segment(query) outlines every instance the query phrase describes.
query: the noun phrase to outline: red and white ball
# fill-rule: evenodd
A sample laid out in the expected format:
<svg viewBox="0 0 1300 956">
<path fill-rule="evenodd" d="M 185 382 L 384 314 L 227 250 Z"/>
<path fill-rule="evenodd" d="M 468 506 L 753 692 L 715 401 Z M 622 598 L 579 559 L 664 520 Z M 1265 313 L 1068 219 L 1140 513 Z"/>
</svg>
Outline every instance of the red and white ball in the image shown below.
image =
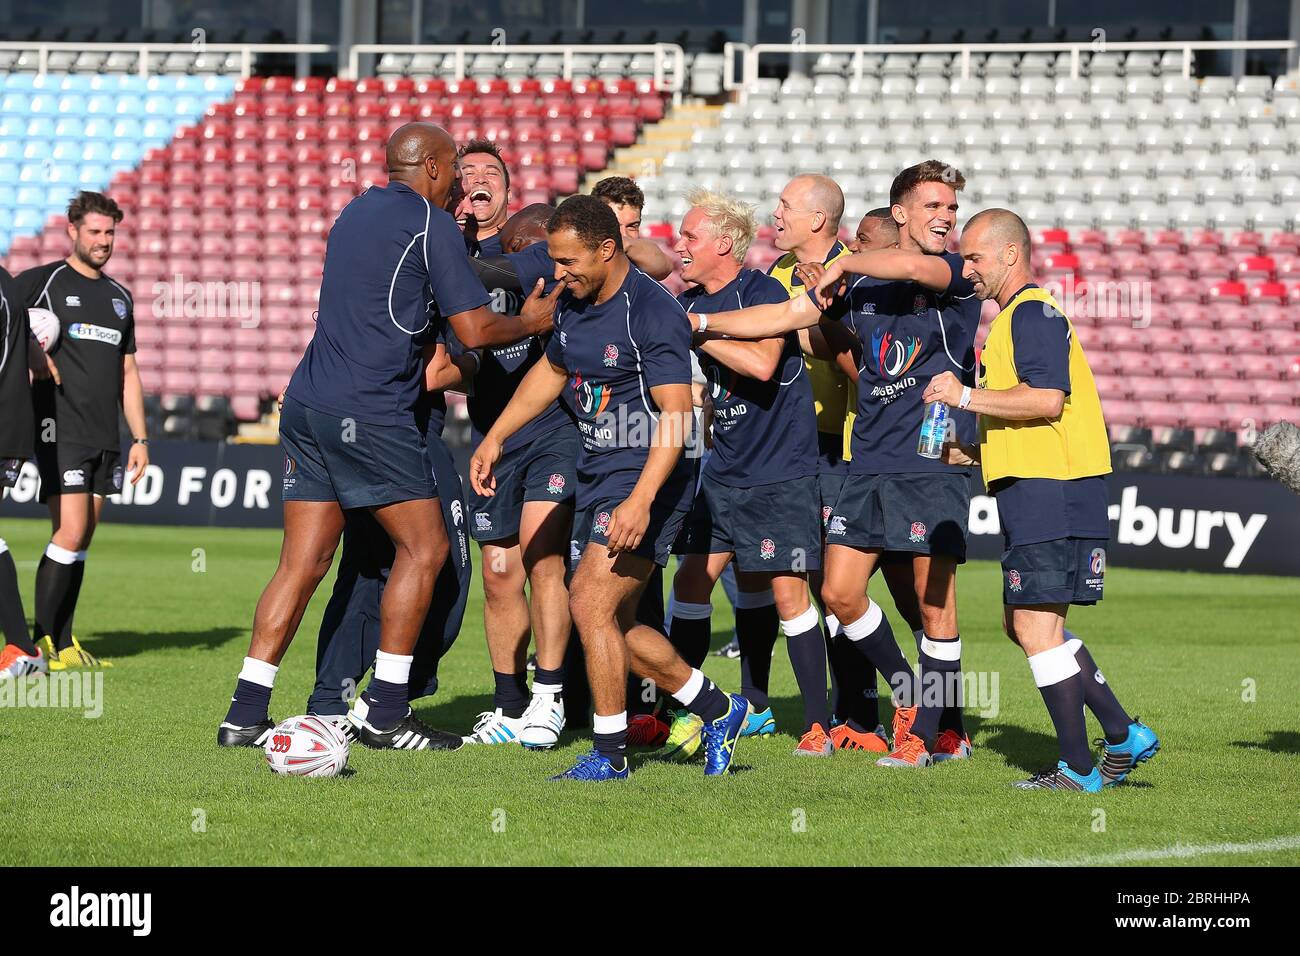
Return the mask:
<svg viewBox="0 0 1300 956">
<path fill-rule="evenodd" d="M 331 723 L 316 716 L 306 715 L 287 719 L 278 724 L 263 746 L 269 766 L 276 774 L 301 776 L 330 777 L 337 775 L 346 767 L 349 751 L 349 741 L 342 731 Z"/>
<path fill-rule="evenodd" d="M 43 350 L 48 353 L 57 342 L 61 332 L 61 324 L 57 315 L 48 309 L 38 308 L 33 308 L 28 310 L 29 325 L 32 333 Z"/>
</svg>

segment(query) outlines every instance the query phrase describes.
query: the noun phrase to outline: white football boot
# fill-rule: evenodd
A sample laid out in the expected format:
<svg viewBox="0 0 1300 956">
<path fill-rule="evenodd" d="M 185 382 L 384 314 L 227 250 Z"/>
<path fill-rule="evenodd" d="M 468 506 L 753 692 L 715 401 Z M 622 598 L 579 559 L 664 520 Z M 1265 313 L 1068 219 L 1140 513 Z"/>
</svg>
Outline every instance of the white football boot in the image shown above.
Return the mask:
<svg viewBox="0 0 1300 956">
<path fill-rule="evenodd" d="M 514 718 L 504 715 L 501 709 L 478 714 L 472 733 L 463 737 L 466 744 L 508 744 L 518 742 L 521 734 L 524 729 L 527 712 L 522 717 Z"/>
<path fill-rule="evenodd" d="M 565 711 L 562 696 L 554 694 L 534 694 L 522 718 L 524 725 L 520 734 L 520 741 L 523 746 L 532 749 L 548 749 L 556 745 L 560 734 L 565 725 Z"/>
</svg>

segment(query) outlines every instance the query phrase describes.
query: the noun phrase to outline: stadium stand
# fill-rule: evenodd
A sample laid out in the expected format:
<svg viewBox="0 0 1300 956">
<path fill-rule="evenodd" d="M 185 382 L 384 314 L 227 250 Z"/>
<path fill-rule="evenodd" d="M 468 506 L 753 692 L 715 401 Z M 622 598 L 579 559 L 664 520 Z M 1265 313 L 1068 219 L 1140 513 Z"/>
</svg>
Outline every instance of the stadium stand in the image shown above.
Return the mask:
<svg viewBox="0 0 1300 956">
<path fill-rule="evenodd" d="M 962 215 L 996 204 L 1016 209 L 1035 227 L 1035 269 L 1060 287 L 1098 377 L 1118 458 L 1127 467 L 1175 472 L 1253 474 L 1256 466 L 1238 447 L 1270 422 L 1300 416 L 1300 83 L 1295 75 L 1185 78 L 1182 52 L 1084 53 L 1076 71 L 1068 53 L 977 54 L 965 79 L 959 54 L 811 55 L 810 74 L 756 78 L 733 103 L 723 91 L 723 57 L 712 51 L 688 56 L 684 103 L 655 88 L 653 57 L 636 53 L 574 53 L 568 81 L 559 54 L 466 54 L 466 80 L 452 80 L 453 53 L 383 53 L 369 79 L 259 77 L 236 81 L 234 55 L 160 54 L 157 76 L 137 77 L 138 55 L 71 53 L 38 75 L 31 54 L 5 50 L 0 127 L 0 255 L 13 272 L 64 253 L 61 212 L 75 188 L 107 189 L 128 212 L 109 271 L 135 291 L 141 363 L 152 417 L 164 433 L 217 438 L 262 416 L 293 368 L 310 333 L 325 239 L 336 211 L 367 184 L 384 181 L 382 150 L 388 130 L 409 119 L 433 119 L 462 141 L 481 134 L 500 142 L 511 164 L 513 207 L 564 197 L 611 173 L 635 176 L 647 195 L 647 233 L 670 249 L 690 185 L 716 185 L 758 204 L 764 216 L 791 174 L 822 169 L 841 182 L 849 201 L 845 230 L 867 209 L 884 203 L 895 171 L 930 155 L 952 159 L 968 177 Z M 777 257 L 771 226 L 761 229 L 748 263 L 763 268 Z"/>
</svg>

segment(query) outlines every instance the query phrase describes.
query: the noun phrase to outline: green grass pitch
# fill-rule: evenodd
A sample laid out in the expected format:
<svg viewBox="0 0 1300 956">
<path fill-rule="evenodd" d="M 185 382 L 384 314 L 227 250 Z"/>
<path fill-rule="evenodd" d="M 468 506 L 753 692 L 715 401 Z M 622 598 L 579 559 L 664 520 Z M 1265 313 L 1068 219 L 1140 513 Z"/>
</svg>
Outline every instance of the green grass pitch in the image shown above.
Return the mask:
<svg viewBox="0 0 1300 956">
<path fill-rule="evenodd" d="M 220 751 L 213 742 L 247 644 L 253 606 L 277 559 L 279 532 L 107 525 L 100 529 L 92 550 L 75 629 L 88 648 L 115 661 L 104 675 L 102 716 L 93 720 L 67 709 L 0 708 L 0 761 L 8 770 L 0 801 L 11 835 L 0 844 L 0 863 L 8 865 L 437 864 L 998 864 L 1024 862 L 1300 864 L 1300 659 L 1296 646 L 1300 585 L 1293 579 L 1111 570 L 1105 603 L 1071 617 L 1125 704 L 1159 732 L 1164 750 L 1133 775 L 1133 784 L 1097 795 L 1018 793 L 1007 784 L 1056 759 L 1050 724 L 1021 653 L 999 631 L 999 573 L 992 563 L 972 562 L 958 577 L 966 667 L 998 678 L 997 715 L 973 715 L 975 759 L 918 772 L 877 769 L 865 755 L 840 752 L 827 761 L 791 756 L 800 706 L 786 655 L 778 643 L 772 695 L 781 734 L 740 744 L 733 776 L 706 780 L 699 765 L 664 765 L 635 761 L 631 781 L 600 786 L 548 783 L 587 743 L 570 735 L 554 753 L 530 753 L 515 747 L 466 748 L 453 754 L 352 752 L 353 775 L 326 781 L 275 777 L 258 751 Z M 490 702 L 491 678 L 481 627 L 481 595 L 476 589 L 459 643 L 442 667 L 443 691 L 416 707 L 430 724 L 463 732 Z M 327 591 L 321 588 L 282 667 L 271 710 L 279 719 L 302 712 L 312 680 L 315 634 Z M 29 620 L 35 562 L 49 534 L 44 522 L 6 519 L 2 530 L 18 562 Z M 724 687 L 738 686 L 738 663 L 711 657 L 705 669 Z M 714 645 L 730 633 L 730 611 L 718 589 Z M 894 630 L 910 646 L 911 638 L 895 616 Z M 193 570 L 199 548 L 207 570 Z"/>
</svg>

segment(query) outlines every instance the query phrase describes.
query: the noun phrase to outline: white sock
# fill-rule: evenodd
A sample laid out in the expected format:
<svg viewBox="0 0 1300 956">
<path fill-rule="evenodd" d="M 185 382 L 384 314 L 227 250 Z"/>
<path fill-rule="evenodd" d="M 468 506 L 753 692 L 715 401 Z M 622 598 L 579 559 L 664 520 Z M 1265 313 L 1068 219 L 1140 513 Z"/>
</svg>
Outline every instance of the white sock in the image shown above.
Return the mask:
<svg viewBox="0 0 1300 956">
<path fill-rule="evenodd" d="M 413 655 L 398 655 L 385 652 L 381 650 L 376 653 L 376 660 L 374 668 L 374 679 L 404 686 L 408 683 L 410 670 L 413 660 Z"/>
<path fill-rule="evenodd" d="M 6 541 L 2 538 L 0 538 L 0 554 L 6 553 L 9 549 Z"/>
<path fill-rule="evenodd" d="M 841 624 L 836 616 L 829 613 L 825 615 L 825 624 L 827 631 L 831 637 L 839 636 L 843 629 Z"/>
<path fill-rule="evenodd" d="M 61 547 L 55 544 L 51 541 L 47 546 L 45 550 L 45 555 L 55 562 L 65 565 L 71 565 L 79 560 L 78 555 L 81 554 L 80 560 L 84 560 L 84 556 L 85 552 L 78 552 L 69 550 Z"/>
<path fill-rule="evenodd" d="M 1080 669 L 1072 649 L 1065 643 L 1028 657 L 1027 659 L 1037 687 L 1045 687 L 1059 683 L 1080 673 Z"/>
<path fill-rule="evenodd" d="M 816 608 L 810 605 L 803 613 L 790 620 L 781 620 L 780 624 L 783 634 L 788 638 L 803 634 L 817 627 L 818 621 L 818 614 Z"/>
<path fill-rule="evenodd" d="M 593 719 L 593 734 L 607 734 L 616 733 L 626 730 L 628 723 L 626 710 L 613 715 L 604 715 L 594 714 Z"/>
<path fill-rule="evenodd" d="M 684 685 L 676 691 L 672 692 L 672 696 L 678 700 L 683 706 L 689 707 L 695 700 L 704 687 L 706 678 L 700 670 L 692 668 L 690 675 Z"/>
<path fill-rule="evenodd" d="M 842 625 L 843 632 L 850 640 L 859 641 L 873 633 L 880 625 L 883 618 L 883 612 L 880 606 L 874 602 L 869 601 L 869 607 L 865 614 L 857 620 Z"/>
<path fill-rule="evenodd" d="M 550 695 L 554 696 L 563 692 L 563 684 L 547 684 L 539 683 L 535 681 L 532 687 L 532 693 L 534 696 L 539 695 Z"/>
<path fill-rule="evenodd" d="M 269 688 L 273 688 L 276 675 L 278 671 L 278 666 L 250 657 L 245 656 L 239 678 Z"/>
</svg>

